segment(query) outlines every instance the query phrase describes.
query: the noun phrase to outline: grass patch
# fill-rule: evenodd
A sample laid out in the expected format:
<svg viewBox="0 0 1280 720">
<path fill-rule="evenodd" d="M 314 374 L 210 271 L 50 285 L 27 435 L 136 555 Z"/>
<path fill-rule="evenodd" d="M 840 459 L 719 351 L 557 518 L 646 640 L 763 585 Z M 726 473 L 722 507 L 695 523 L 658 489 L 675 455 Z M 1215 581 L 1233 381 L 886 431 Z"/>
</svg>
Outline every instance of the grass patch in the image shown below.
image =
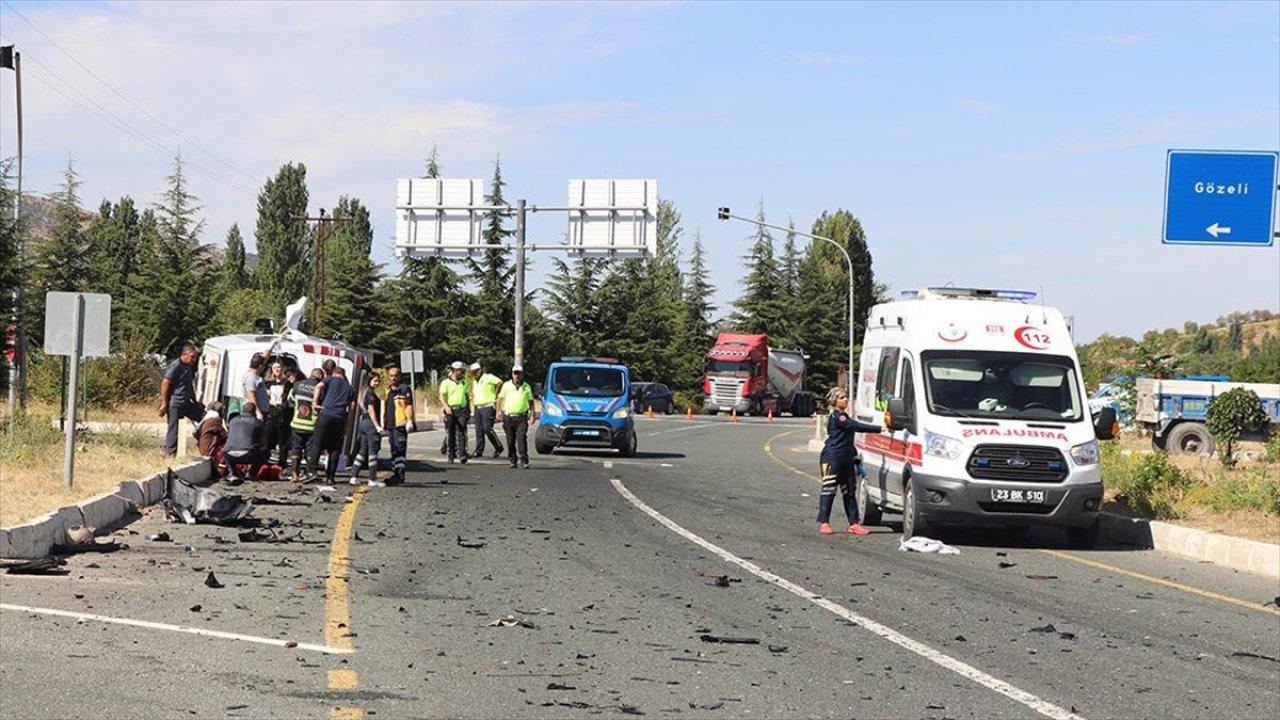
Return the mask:
<svg viewBox="0 0 1280 720">
<path fill-rule="evenodd" d="M 1102 447 L 1102 474 L 1108 494 L 1125 514 L 1152 519 L 1177 521 L 1183 524 L 1271 542 L 1280 542 L 1280 462 L 1266 460 L 1255 463 L 1243 463 L 1229 470 L 1207 457 L 1171 457 L 1161 452 L 1125 447 L 1129 443 L 1105 442 Z"/>
<path fill-rule="evenodd" d="M 74 487 L 69 490 L 63 487 L 62 471 L 65 437 L 52 423 L 53 418 L 46 414 L 28 413 L 0 419 L 0 526 L 9 526 L 33 519 L 43 514 L 112 490 L 121 481 L 141 478 L 181 463 L 160 455 L 160 438 L 139 432 L 105 433 L 82 432 L 77 435 Z"/>
</svg>

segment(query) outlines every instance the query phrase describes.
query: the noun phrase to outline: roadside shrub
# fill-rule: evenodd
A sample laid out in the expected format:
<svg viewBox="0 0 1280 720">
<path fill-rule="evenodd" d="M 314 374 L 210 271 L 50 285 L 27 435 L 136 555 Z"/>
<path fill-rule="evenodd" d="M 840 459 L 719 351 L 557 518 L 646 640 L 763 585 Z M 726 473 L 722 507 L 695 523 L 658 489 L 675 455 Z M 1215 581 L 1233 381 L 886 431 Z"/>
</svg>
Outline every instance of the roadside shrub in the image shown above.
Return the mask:
<svg viewBox="0 0 1280 720">
<path fill-rule="evenodd" d="M 1219 458 L 1224 466 L 1233 467 L 1236 462 L 1234 455 L 1234 444 L 1243 430 L 1261 430 L 1268 422 L 1260 400 L 1253 391 L 1237 387 L 1211 400 L 1206 415 L 1206 425 L 1219 446 Z"/>
<path fill-rule="evenodd" d="M 1280 514 L 1280 477 L 1276 477 L 1267 468 L 1254 467 L 1244 470 L 1229 471 L 1220 469 L 1209 483 L 1199 484 L 1183 498 L 1184 506 L 1203 506 L 1219 512 L 1239 510 L 1258 510 L 1273 514 Z"/>
<path fill-rule="evenodd" d="M 0 467 L 17 467 L 39 463 L 47 459 L 49 447 L 57 445 L 63 436 L 48 415 L 18 412 L 0 419 Z"/>
<path fill-rule="evenodd" d="M 1273 431 L 1265 446 L 1265 459 L 1271 463 L 1280 463 L 1280 430 Z"/>
<path fill-rule="evenodd" d="M 703 414 L 703 408 L 702 402 L 703 398 L 702 394 L 688 391 L 675 391 L 673 394 L 676 407 L 678 412 L 682 414 L 691 407 L 693 414 Z"/>
<path fill-rule="evenodd" d="M 1118 499 L 1133 509 L 1156 518 L 1173 518 L 1179 515 L 1178 507 L 1186 494 L 1195 484 L 1195 480 L 1170 462 L 1164 453 L 1151 453 L 1132 463 L 1121 457 L 1120 467 L 1108 474 L 1108 479 L 1118 491 Z"/>
<path fill-rule="evenodd" d="M 79 375 L 90 405 L 96 408 L 111 408 L 121 404 L 154 400 L 158 402 L 159 384 L 164 368 L 159 357 L 149 353 L 143 342 L 127 342 L 117 351 L 105 357 L 85 359 Z M 65 381 L 62 376 L 62 358 L 32 351 L 30 365 L 31 371 L 30 390 L 35 397 L 57 407 L 61 400 L 62 384 L 70 379 L 69 368 Z"/>
</svg>

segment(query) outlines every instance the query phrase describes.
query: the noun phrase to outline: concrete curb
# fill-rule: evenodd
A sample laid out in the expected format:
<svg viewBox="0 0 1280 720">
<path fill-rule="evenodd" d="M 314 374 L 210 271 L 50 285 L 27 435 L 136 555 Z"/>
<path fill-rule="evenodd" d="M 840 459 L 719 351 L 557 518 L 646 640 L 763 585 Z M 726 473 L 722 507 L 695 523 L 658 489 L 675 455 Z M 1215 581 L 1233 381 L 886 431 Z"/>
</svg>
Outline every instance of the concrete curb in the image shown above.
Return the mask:
<svg viewBox="0 0 1280 720">
<path fill-rule="evenodd" d="M 1206 561 L 1226 568 L 1258 574 L 1270 578 L 1280 579 L 1280 545 L 1257 541 L 1151 520 L 1130 518 L 1103 511 L 1100 517 L 1102 538 L 1108 541 L 1145 547 L 1200 561 Z"/>
<path fill-rule="evenodd" d="M 55 511 L 25 524 L 0 529 L 0 558 L 33 559 L 44 557 L 51 553 L 53 546 L 65 544 L 66 529 L 75 525 L 90 525 L 101 531 L 112 527 L 142 507 L 152 505 L 164 499 L 167 493 L 167 474 L 162 473 L 139 480 L 121 482 L 116 490 Z M 174 470 L 177 475 L 191 483 L 204 483 L 210 476 L 210 466 L 208 460 L 200 460 Z"/>
</svg>

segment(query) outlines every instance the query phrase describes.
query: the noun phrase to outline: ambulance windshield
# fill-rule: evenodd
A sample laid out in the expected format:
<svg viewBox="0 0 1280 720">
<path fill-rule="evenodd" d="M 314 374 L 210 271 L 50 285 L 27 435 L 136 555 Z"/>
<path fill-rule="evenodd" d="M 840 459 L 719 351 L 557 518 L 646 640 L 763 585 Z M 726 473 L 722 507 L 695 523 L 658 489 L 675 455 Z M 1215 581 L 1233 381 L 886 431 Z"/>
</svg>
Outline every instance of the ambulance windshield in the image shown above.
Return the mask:
<svg viewBox="0 0 1280 720">
<path fill-rule="evenodd" d="M 1078 388 L 1077 369 L 1069 357 L 1023 353 L 968 351 L 925 351 L 922 356 L 925 373 L 925 383 L 930 411 L 938 415 L 982 418 L 1074 422 L 1083 418 Z"/>
</svg>

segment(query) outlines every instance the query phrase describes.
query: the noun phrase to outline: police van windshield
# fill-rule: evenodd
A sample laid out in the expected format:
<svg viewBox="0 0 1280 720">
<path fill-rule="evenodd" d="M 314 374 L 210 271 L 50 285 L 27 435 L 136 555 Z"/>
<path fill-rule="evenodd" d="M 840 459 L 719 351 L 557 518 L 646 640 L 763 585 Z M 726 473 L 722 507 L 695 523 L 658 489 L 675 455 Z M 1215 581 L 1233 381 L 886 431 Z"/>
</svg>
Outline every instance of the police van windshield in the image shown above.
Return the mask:
<svg viewBox="0 0 1280 720">
<path fill-rule="evenodd" d="M 745 377 L 750 377 L 754 372 L 755 368 L 754 364 L 748 361 L 706 360 L 705 369 L 706 374 L 717 375 L 725 375 Z"/>
<path fill-rule="evenodd" d="M 624 394 L 625 382 L 622 370 L 614 368 L 587 368 L 561 367 L 554 370 L 552 380 L 553 391 L 558 394 L 570 396 L 617 397 Z"/>
<path fill-rule="evenodd" d="M 1075 422 L 1082 419 L 1082 407 L 1078 392 L 1077 369 L 1069 357 L 1023 353 L 948 350 L 922 352 L 925 375 L 925 385 L 930 411 L 936 415 L 985 418 Z"/>
</svg>

